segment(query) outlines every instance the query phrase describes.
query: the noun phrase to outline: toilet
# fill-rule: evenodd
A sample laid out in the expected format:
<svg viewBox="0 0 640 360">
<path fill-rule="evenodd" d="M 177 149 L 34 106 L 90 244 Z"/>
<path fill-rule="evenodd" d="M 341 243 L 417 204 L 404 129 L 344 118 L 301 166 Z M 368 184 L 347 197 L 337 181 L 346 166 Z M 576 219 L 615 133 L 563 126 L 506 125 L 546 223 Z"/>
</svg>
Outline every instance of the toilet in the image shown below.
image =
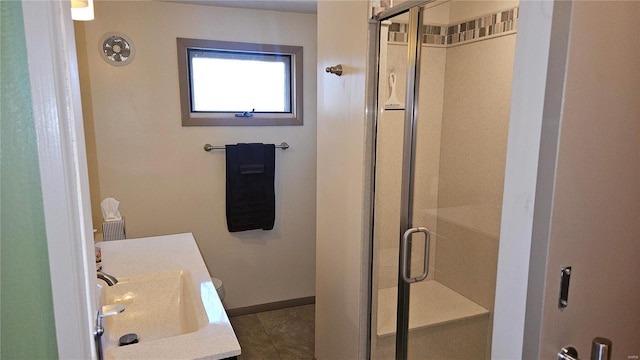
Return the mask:
<svg viewBox="0 0 640 360">
<path fill-rule="evenodd" d="M 223 301 L 225 296 L 225 292 L 223 283 L 221 279 L 213 277 L 211 277 L 211 279 L 217 292 L 219 297 L 221 301 Z"/>
</svg>

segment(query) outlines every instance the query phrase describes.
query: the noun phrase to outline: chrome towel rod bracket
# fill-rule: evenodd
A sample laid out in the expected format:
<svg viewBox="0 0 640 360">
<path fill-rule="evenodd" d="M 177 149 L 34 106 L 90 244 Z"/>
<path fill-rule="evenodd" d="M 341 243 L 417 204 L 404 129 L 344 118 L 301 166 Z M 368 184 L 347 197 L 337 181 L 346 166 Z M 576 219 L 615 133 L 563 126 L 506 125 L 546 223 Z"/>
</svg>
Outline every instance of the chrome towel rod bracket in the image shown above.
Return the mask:
<svg viewBox="0 0 640 360">
<path fill-rule="evenodd" d="M 218 146 L 214 146 L 210 144 L 205 144 L 204 146 L 204 150 L 208 152 L 209 152 L 212 150 L 225 150 L 225 146 L 224 145 Z M 286 142 L 282 142 L 281 144 L 274 146 L 277 148 L 285 150 L 289 148 L 289 146 Z"/>
</svg>

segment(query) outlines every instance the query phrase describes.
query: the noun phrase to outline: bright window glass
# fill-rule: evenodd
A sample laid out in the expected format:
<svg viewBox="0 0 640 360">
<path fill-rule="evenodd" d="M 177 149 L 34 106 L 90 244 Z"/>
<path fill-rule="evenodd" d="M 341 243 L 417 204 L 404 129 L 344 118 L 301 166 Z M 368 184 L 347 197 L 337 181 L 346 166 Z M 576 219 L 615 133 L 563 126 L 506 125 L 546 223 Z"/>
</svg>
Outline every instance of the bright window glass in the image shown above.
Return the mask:
<svg viewBox="0 0 640 360">
<path fill-rule="evenodd" d="M 178 76 L 180 95 L 180 108 L 183 126 L 278 126 L 303 125 L 303 47 L 290 45 L 231 42 L 199 39 L 177 38 Z"/>
<path fill-rule="evenodd" d="M 228 51 L 189 50 L 190 69 L 191 107 L 191 112 L 226 112 L 237 113 L 254 111 L 258 113 L 291 113 L 291 57 L 286 55 L 278 55 L 259 53 Z"/>
</svg>

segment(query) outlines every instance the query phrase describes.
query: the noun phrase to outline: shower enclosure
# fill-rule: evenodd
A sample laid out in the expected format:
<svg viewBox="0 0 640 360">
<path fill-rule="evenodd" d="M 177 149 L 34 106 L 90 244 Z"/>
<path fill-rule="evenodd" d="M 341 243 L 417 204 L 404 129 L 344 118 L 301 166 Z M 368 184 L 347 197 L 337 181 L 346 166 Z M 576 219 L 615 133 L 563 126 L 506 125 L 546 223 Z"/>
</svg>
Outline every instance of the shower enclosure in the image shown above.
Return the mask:
<svg viewBox="0 0 640 360">
<path fill-rule="evenodd" d="M 489 359 L 494 299 L 512 73 L 518 10 L 516 1 L 453 1 L 406 2 L 380 13 L 371 27 L 378 54 L 375 61 L 377 90 L 372 106 L 376 109 L 373 119 L 373 202 L 370 351 L 372 359 Z"/>
</svg>

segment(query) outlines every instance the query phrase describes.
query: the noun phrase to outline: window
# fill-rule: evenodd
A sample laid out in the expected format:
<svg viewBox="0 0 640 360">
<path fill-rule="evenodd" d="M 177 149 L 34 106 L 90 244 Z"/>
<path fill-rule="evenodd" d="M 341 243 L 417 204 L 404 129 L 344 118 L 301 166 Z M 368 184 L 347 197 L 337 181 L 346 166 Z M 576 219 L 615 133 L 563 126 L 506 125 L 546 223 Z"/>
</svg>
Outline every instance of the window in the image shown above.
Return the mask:
<svg viewBox="0 0 640 360">
<path fill-rule="evenodd" d="M 247 125 L 302 125 L 302 47 L 231 42 L 177 38 L 180 95 L 183 126 L 213 125 L 224 126 Z"/>
</svg>

